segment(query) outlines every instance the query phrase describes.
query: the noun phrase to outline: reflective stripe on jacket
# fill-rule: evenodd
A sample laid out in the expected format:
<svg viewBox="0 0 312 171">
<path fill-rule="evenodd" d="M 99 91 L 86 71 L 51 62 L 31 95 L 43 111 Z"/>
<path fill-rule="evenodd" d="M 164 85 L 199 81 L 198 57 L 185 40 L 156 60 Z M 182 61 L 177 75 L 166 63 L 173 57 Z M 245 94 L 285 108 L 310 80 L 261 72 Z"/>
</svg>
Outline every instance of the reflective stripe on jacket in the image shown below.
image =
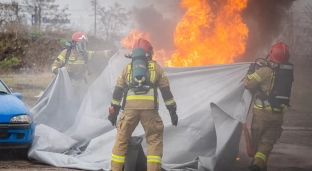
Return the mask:
<svg viewBox="0 0 312 171">
<path fill-rule="evenodd" d="M 272 83 L 272 87 L 271 87 L 271 83 L 273 80 L 274 81 L 273 74 L 273 70 L 271 68 L 267 67 L 262 67 L 255 72 L 251 74 L 247 74 L 244 80 L 244 84 L 247 89 L 257 90 L 256 95 L 256 96 L 260 94 L 260 90 L 256 88 L 261 88 L 263 92 L 267 95 L 269 94 L 270 88 L 274 87 L 273 86 L 275 82 Z M 263 107 L 265 108 L 262 107 L 263 105 L 260 99 L 256 99 L 254 106 L 253 105 L 254 109 L 264 110 L 270 112 L 272 112 L 272 109 L 268 101 L 267 100 L 263 102 L 265 106 Z M 274 111 L 280 112 L 282 110 L 278 109 L 274 109 Z"/>
<path fill-rule="evenodd" d="M 145 94 L 136 95 L 132 90 L 132 89 L 129 90 L 127 94 L 126 100 L 150 100 L 154 101 L 154 88 L 150 88 L 150 90 Z M 155 86 L 155 79 L 156 75 L 155 68 L 155 63 L 151 62 L 149 62 L 148 70 L 149 74 L 150 82 L 154 84 Z M 127 71 L 128 72 L 127 85 L 131 85 L 130 84 L 132 80 L 131 68 L 131 64 L 128 64 Z M 157 100 L 158 102 L 158 98 L 157 96 Z"/>
<path fill-rule="evenodd" d="M 81 55 L 74 49 L 71 50 L 71 53 L 66 64 L 65 64 L 66 60 L 66 53 L 67 51 L 68 50 L 64 49 L 54 62 L 52 65 L 52 73 L 55 69 L 60 68 L 65 65 L 65 67 L 66 67 L 69 74 L 72 75 L 84 75 L 84 74 L 86 70 L 86 62 L 83 56 L 84 55 Z M 102 51 L 87 51 L 88 59 L 89 60 L 91 60 L 94 55 L 104 55 L 105 57 L 109 57 L 109 50 L 106 50 Z"/>
<path fill-rule="evenodd" d="M 160 90 L 164 89 L 166 93 L 162 93 L 163 98 L 166 104 L 170 104 L 174 103 L 173 97 L 170 88 L 168 79 L 160 65 L 158 64 L 154 61 L 149 61 L 149 73 L 151 84 L 152 82 L 157 89 L 157 87 L 161 89 Z M 130 89 L 127 94 L 126 100 L 125 109 L 155 109 L 154 106 L 154 92 L 158 89 L 154 90 L 152 87 L 147 94 L 142 94 L 138 95 L 134 94 L 132 90 Z M 132 77 L 130 73 L 131 69 L 131 64 L 128 64 L 123 70 L 120 76 L 118 77 L 117 82 L 114 93 L 113 94 L 113 98 L 112 103 L 115 104 L 119 103 L 120 105 L 120 102 L 123 96 L 122 95 L 122 91 L 126 86 L 130 84 Z M 166 96 L 166 94 L 169 94 L 169 96 Z M 157 96 L 157 102 L 159 101 Z"/>
</svg>

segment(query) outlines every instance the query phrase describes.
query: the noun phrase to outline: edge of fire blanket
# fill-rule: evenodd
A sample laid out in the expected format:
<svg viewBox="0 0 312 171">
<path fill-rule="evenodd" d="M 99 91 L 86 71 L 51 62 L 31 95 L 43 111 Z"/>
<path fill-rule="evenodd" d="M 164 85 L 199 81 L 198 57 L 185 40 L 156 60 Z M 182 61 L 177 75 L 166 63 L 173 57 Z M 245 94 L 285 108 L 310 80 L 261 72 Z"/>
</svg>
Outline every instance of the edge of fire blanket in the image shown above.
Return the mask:
<svg viewBox="0 0 312 171">
<path fill-rule="evenodd" d="M 249 63 L 228 64 L 194 67 L 162 67 L 170 82 L 171 89 L 177 104 L 177 113 L 179 117 L 179 122 L 177 127 L 172 126 L 170 116 L 160 95 L 160 107 L 159 112 L 165 127 L 164 131 L 163 168 L 167 170 L 177 170 L 186 169 L 204 171 L 218 170 L 235 161 L 237 155 L 241 132 L 241 122 L 245 122 L 252 95 L 244 87 L 241 81 L 248 69 Z M 67 72 L 65 68 L 60 69 L 58 74 L 35 105 L 31 110 L 37 123 L 35 140 L 28 154 L 29 159 L 35 161 L 58 167 L 75 168 L 89 170 L 109 170 L 112 148 L 115 140 L 116 130 L 107 119 L 110 103 L 117 78 L 130 59 L 123 57 L 130 50 L 120 49 L 109 61 L 107 66 L 99 77 L 90 86 L 80 106 L 77 100 Z M 143 137 L 142 146 L 146 153 L 146 147 L 144 131 L 140 123 L 132 135 Z"/>
</svg>

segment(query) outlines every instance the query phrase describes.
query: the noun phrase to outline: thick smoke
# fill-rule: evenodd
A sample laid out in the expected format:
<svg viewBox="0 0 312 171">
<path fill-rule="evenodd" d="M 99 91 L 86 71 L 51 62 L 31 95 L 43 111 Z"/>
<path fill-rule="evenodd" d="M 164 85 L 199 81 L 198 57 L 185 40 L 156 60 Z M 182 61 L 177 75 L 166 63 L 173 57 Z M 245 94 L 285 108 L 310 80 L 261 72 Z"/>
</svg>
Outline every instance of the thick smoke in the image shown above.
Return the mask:
<svg viewBox="0 0 312 171">
<path fill-rule="evenodd" d="M 148 2 L 144 1 L 147 5 L 144 7 L 138 8 L 134 7 L 132 11 L 133 13 L 136 25 L 135 27 L 144 32 L 150 33 L 151 38 L 154 48 L 157 50 L 164 49 L 168 54 L 172 54 L 172 51 L 175 49 L 173 41 L 174 37 L 174 31 L 178 22 L 180 21 L 181 17 L 179 5 L 180 0 L 175 0 L 171 1 L 165 0 L 160 0 L 153 3 L 148 4 Z M 136 1 L 142 1 L 138 0 Z"/>
<path fill-rule="evenodd" d="M 238 58 L 237 57 L 235 62 L 246 61 L 252 61 L 257 58 L 265 56 L 264 52 L 268 55 L 270 47 L 274 41 L 280 34 L 282 27 L 282 21 L 287 16 L 287 12 L 295 0 L 248 0 L 247 8 L 242 12 L 243 19 L 249 29 L 249 34 L 247 42 L 245 54 Z M 168 52 L 174 50 L 173 37 L 174 31 L 177 24 L 186 10 L 179 7 L 181 0 L 174 0 L 170 1 L 166 0 L 148 1 L 144 0 L 135 0 L 135 2 L 148 4 L 149 6 L 141 8 L 134 8 L 133 12 L 139 29 L 146 31 L 151 33 L 151 38 L 155 47 L 164 49 Z M 229 0 L 207 0 L 211 7 L 213 12 L 217 15 L 218 8 Z M 170 17 L 165 18 L 166 15 Z"/>
<path fill-rule="evenodd" d="M 280 34 L 283 26 L 282 23 L 283 19 L 287 16 L 287 12 L 290 8 L 295 0 L 249 0 L 248 3 L 247 8 L 244 10 L 243 15 L 249 29 L 249 35 L 247 43 L 246 51 L 242 58 L 240 58 L 240 61 L 251 61 L 256 58 L 260 58 L 266 57 L 264 53 L 269 54 L 269 49 L 271 44 L 275 43 L 274 41 Z"/>
</svg>

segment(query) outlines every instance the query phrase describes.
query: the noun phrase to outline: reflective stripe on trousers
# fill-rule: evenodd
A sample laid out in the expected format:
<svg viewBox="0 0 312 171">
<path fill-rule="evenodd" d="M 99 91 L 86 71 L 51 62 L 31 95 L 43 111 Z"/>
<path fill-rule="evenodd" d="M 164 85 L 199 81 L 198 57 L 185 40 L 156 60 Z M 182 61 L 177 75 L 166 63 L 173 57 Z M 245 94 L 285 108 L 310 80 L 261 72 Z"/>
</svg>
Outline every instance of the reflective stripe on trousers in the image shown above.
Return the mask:
<svg viewBox="0 0 312 171">
<path fill-rule="evenodd" d="M 266 163 L 267 157 L 265 156 L 266 155 L 261 152 L 257 152 L 254 157 L 255 158 L 259 158 L 263 160 L 264 162 L 265 163 Z"/>
<path fill-rule="evenodd" d="M 114 154 L 127 155 L 128 147 L 128 142 L 133 132 L 139 123 L 141 123 L 145 133 L 147 146 L 147 171 L 161 171 L 161 160 L 163 148 L 163 136 L 164 126 L 162 120 L 157 111 L 153 110 L 154 109 L 148 110 L 129 110 L 125 109 L 127 110 L 122 111 L 117 124 L 117 133 L 116 138 L 112 152 Z M 124 163 L 119 163 L 113 160 L 111 162 L 111 169 L 114 171 L 122 171 L 122 167 L 124 166 Z"/>
<path fill-rule="evenodd" d="M 113 154 L 112 153 L 112 157 L 111 160 L 118 163 L 124 163 L 125 161 L 125 156 L 121 156 Z"/>
<path fill-rule="evenodd" d="M 162 159 L 160 156 L 154 156 L 150 155 L 148 156 L 147 157 L 147 162 L 150 163 L 160 163 L 161 165 Z"/>
</svg>

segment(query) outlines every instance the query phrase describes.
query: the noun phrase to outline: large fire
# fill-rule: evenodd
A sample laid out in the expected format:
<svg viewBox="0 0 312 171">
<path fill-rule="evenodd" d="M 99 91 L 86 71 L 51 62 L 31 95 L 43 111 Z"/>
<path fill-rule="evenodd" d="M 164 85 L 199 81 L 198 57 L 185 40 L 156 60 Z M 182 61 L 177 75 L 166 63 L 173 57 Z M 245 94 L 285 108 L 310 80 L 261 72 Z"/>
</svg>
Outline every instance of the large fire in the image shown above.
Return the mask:
<svg viewBox="0 0 312 171">
<path fill-rule="evenodd" d="M 135 41 L 136 40 L 140 38 L 143 38 L 151 42 L 150 38 L 150 34 L 148 33 L 144 33 L 136 29 L 134 29 L 120 42 L 122 47 L 132 49 L 133 47 L 133 45 Z"/>
<path fill-rule="evenodd" d="M 225 3 L 220 6 L 216 14 L 212 12 L 207 0 L 181 0 L 180 7 L 188 9 L 182 18 L 182 21 L 177 24 L 174 36 L 175 51 L 169 60 L 165 59 L 164 65 L 169 66 L 196 66 L 212 64 L 234 63 L 234 58 L 244 53 L 245 51 L 246 40 L 248 35 L 248 27 L 242 22 L 241 12 L 247 5 L 247 0 L 226 0 Z M 137 31 L 128 35 L 123 41 L 123 42 L 130 37 L 140 36 L 150 41 L 150 36 Z M 133 44 L 134 39 L 131 43 Z"/>
<path fill-rule="evenodd" d="M 122 47 L 132 49 L 135 41 L 136 40 L 140 38 L 143 38 L 151 42 L 150 34 L 148 33 L 143 33 L 143 32 L 136 29 L 134 29 L 120 42 Z M 161 49 L 161 50 L 154 49 L 154 53 L 153 58 L 154 60 L 163 62 L 167 60 L 169 60 L 165 57 L 165 53 L 164 50 Z"/>
</svg>

